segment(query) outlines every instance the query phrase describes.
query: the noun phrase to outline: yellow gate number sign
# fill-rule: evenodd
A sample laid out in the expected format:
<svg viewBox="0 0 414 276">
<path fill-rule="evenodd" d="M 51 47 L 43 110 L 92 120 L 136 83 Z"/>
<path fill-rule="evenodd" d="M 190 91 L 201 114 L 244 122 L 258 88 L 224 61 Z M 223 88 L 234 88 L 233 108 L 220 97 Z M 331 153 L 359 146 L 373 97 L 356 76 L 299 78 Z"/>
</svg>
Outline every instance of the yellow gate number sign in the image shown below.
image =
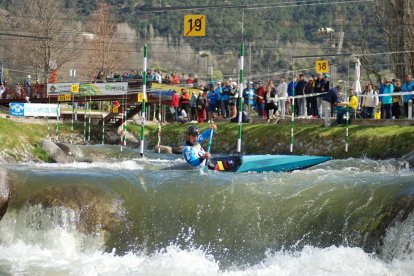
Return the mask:
<svg viewBox="0 0 414 276">
<path fill-rule="evenodd" d="M 59 102 L 70 101 L 72 97 L 72 95 L 70 94 L 65 94 L 61 95 L 58 95 L 58 100 Z"/>
<path fill-rule="evenodd" d="M 318 73 L 329 73 L 329 65 L 328 60 L 317 60 L 315 66 L 315 71 Z"/>
<path fill-rule="evenodd" d="M 74 93 L 78 93 L 79 91 L 79 85 L 77 84 L 72 84 L 71 87 L 71 92 Z"/>
<path fill-rule="evenodd" d="M 206 15 L 185 15 L 184 18 L 184 36 L 205 36 L 206 28 Z"/>
<path fill-rule="evenodd" d="M 143 93 L 141 92 L 140 91 L 137 95 L 137 102 L 142 103 L 143 101 Z"/>
</svg>

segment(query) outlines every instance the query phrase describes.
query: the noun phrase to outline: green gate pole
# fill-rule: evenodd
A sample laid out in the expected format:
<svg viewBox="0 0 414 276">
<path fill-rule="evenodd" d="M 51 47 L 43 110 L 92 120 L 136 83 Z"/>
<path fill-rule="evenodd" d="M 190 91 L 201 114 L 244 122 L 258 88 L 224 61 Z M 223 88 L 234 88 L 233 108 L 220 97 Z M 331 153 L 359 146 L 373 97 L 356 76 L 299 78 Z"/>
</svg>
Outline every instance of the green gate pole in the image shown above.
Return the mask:
<svg viewBox="0 0 414 276">
<path fill-rule="evenodd" d="M 240 61 L 239 82 L 239 95 L 238 99 L 239 103 L 239 107 L 238 128 L 238 133 L 237 148 L 237 152 L 240 156 L 241 152 L 242 134 L 242 122 L 243 102 L 243 97 L 242 92 L 243 94 L 244 76 L 244 43 L 242 40 L 240 47 Z"/>
<path fill-rule="evenodd" d="M 140 157 L 144 157 L 144 132 L 145 128 L 146 108 L 146 101 L 147 97 L 146 93 L 147 73 L 147 46 L 145 43 L 144 48 L 144 52 L 143 81 L 143 95 L 142 104 L 141 123 L 141 132 L 140 151 Z"/>
</svg>

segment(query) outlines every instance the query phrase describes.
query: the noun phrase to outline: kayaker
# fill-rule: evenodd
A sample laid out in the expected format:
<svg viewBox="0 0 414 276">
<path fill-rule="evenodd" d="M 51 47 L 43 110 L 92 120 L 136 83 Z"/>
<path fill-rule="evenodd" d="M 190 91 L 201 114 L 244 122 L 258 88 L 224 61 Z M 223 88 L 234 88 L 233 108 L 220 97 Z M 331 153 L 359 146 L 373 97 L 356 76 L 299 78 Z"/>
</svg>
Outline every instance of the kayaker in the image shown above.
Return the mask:
<svg viewBox="0 0 414 276">
<path fill-rule="evenodd" d="M 211 124 L 209 128 L 200 134 L 197 126 L 192 125 L 187 129 L 186 134 L 186 141 L 183 148 L 183 155 L 186 162 L 192 166 L 195 167 L 202 165 L 205 165 L 205 160 L 211 157 L 211 155 L 209 152 L 205 152 L 200 143 L 205 139 L 209 139 L 212 129 L 214 129 L 214 133 L 217 129 L 217 127 L 215 124 Z"/>
</svg>

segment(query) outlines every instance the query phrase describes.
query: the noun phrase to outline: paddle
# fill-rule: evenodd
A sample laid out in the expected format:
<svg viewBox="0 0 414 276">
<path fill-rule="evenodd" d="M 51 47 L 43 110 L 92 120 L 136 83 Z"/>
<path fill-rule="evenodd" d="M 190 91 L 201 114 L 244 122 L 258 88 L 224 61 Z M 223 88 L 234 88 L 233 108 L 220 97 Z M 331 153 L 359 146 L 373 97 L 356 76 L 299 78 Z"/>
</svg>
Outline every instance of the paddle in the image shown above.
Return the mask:
<svg viewBox="0 0 414 276">
<path fill-rule="evenodd" d="M 209 159 L 207 157 L 203 166 L 201 166 L 200 171 L 202 173 L 208 173 L 208 167 L 207 167 Z M 212 141 L 213 134 L 214 132 L 214 128 L 211 128 L 211 130 L 208 144 L 207 151 L 208 152 L 210 152 Z"/>
</svg>

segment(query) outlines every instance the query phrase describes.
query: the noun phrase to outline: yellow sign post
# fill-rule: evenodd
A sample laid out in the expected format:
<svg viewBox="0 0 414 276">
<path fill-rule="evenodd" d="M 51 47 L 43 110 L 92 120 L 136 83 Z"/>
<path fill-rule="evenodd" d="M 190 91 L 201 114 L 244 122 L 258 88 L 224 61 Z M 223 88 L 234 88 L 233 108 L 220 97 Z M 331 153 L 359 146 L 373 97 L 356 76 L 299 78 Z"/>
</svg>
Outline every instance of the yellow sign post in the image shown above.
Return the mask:
<svg viewBox="0 0 414 276">
<path fill-rule="evenodd" d="M 74 93 L 78 93 L 79 91 L 79 84 L 72 84 L 71 87 L 71 92 Z"/>
<path fill-rule="evenodd" d="M 315 64 L 315 71 L 318 73 L 329 73 L 329 64 L 328 60 L 317 60 Z"/>
<path fill-rule="evenodd" d="M 205 36 L 206 30 L 206 16 L 204 15 L 185 15 L 184 18 L 184 36 Z"/>
</svg>

